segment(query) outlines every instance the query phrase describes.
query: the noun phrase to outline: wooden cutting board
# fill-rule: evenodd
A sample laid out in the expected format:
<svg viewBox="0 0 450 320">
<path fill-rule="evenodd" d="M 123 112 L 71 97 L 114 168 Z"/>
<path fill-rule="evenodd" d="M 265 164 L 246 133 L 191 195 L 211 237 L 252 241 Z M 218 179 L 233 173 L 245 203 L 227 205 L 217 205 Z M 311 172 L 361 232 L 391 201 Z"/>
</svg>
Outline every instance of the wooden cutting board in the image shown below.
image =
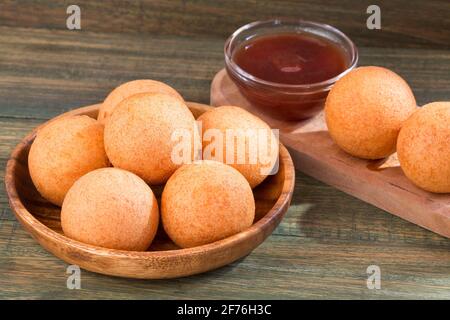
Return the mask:
<svg viewBox="0 0 450 320">
<path fill-rule="evenodd" d="M 402 218 L 446 237 L 450 238 L 450 194 L 433 194 L 420 189 L 411 183 L 404 175 L 400 167 L 396 154 L 384 160 L 373 161 L 360 159 L 351 156 L 339 149 L 329 136 L 325 122 L 323 112 L 313 118 L 299 122 L 291 122 L 276 120 L 261 113 L 244 98 L 223 68 L 214 78 L 211 85 L 211 105 L 215 106 L 226 105 L 234 105 L 242 107 L 259 116 L 267 122 L 273 128 L 280 129 L 280 139 L 290 152 L 295 164 L 296 169 L 345 192 Z M 370 224 L 369 216 L 367 223 Z"/>
</svg>

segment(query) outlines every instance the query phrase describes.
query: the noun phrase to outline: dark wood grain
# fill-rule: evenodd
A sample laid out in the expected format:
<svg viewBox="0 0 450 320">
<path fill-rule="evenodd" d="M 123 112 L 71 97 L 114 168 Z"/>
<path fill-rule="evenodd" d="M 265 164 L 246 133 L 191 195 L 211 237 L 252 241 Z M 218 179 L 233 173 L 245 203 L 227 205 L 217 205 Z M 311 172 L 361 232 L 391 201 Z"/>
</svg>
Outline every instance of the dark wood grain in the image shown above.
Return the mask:
<svg viewBox="0 0 450 320">
<path fill-rule="evenodd" d="M 367 1 L 229 1 L 78 1 L 85 9 L 81 32 L 65 30 L 65 5 L 61 10 L 61 1 L 18 1 L 4 0 L 0 4 L 0 176 L 3 180 L 6 160 L 15 145 L 39 123 L 71 108 L 101 101 L 113 87 L 127 80 L 146 77 L 165 81 L 181 92 L 186 99 L 209 103 L 209 84 L 214 74 L 223 67 L 223 41 L 234 28 L 252 20 L 278 15 L 307 18 L 336 25 L 351 36 L 360 48 L 360 64 L 386 66 L 401 74 L 411 85 L 419 103 L 450 99 L 449 1 L 381 1 L 383 30 L 370 32 L 365 27 Z M 15 219 L 7 203 L 3 181 L 0 188 L 0 298 L 116 298 L 120 299 L 139 298 L 379 298 L 450 298 L 450 241 L 433 233 L 400 219 L 297 172 L 295 189 L 291 207 L 275 232 L 250 255 L 226 267 L 201 275 L 175 280 L 147 281 L 114 278 L 82 271 L 82 290 L 66 289 L 67 264 L 47 252 L 34 241 Z M 373 263 L 381 267 L 381 290 L 369 290 L 366 286 L 366 268 Z M 139 4 L 144 8 L 145 17 L 137 17 Z"/>
<path fill-rule="evenodd" d="M 209 85 L 215 73 L 223 67 L 223 39 L 201 37 L 193 39 L 180 37 L 160 37 L 130 35 L 81 33 L 77 34 L 70 31 L 56 31 L 0 27 L 0 73 L 0 95 L 3 99 L 0 108 L 0 116 L 47 119 L 77 106 L 92 104 L 103 100 L 109 91 L 119 84 L 133 79 L 148 78 L 159 80 L 172 85 L 188 100 L 209 103 Z M 450 50 L 386 48 L 361 47 L 360 52 L 360 65 L 372 64 L 388 67 L 402 75 L 411 84 L 420 105 L 435 100 L 446 100 L 450 84 Z"/>
<path fill-rule="evenodd" d="M 206 34 L 224 39 L 240 26 L 253 21 L 281 17 L 312 20 L 331 24 L 343 30 L 360 46 L 405 47 L 421 47 L 450 48 L 450 34 L 442 31 L 450 29 L 450 4 L 447 0 L 415 1 L 401 0 L 377 1 L 382 13 L 382 31 L 373 31 L 366 28 L 366 9 L 374 1 L 334 0 L 284 0 L 270 1 L 266 0 L 250 1 L 234 0 L 230 1 L 186 0 L 129 0 L 99 1 L 79 0 L 75 3 L 80 6 L 82 14 L 82 29 L 89 32 L 126 33 L 153 35 L 169 35 L 196 36 Z M 74 1 L 63 0 L 51 1 L 35 1 L 3 0 L 0 9 L 0 24 L 5 26 L 42 28 L 62 30 L 66 29 L 66 7 Z"/>
</svg>

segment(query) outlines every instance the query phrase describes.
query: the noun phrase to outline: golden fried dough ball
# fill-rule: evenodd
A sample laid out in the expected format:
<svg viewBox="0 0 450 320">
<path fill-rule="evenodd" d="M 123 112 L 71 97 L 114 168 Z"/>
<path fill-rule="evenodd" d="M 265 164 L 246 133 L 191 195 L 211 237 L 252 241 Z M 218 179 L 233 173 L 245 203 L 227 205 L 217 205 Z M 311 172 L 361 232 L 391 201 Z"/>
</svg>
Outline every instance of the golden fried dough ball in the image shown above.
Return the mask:
<svg viewBox="0 0 450 320">
<path fill-rule="evenodd" d="M 56 205 L 61 206 L 64 198 L 69 189 L 77 179 L 92 170 L 109 166 L 109 162 L 104 149 L 103 134 L 104 126 L 94 119 L 87 116 L 68 116 L 54 120 L 39 130 L 29 152 L 28 162 L 30 175 L 34 184 L 41 195 L 46 199 Z"/>
<path fill-rule="evenodd" d="M 276 167 L 279 153 L 279 144 L 278 139 L 267 124 L 262 120 L 242 108 L 234 106 L 222 106 L 211 109 L 200 116 L 198 120 L 202 127 L 203 135 L 203 159 L 208 159 L 223 162 L 230 165 L 239 171 L 248 181 L 252 188 L 260 184 L 268 175 Z M 216 133 L 220 134 L 223 138 L 217 139 Z M 227 139 L 227 133 L 229 137 L 235 136 L 236 138 Z"/>
<path fill-rule="evenodd" d="M 146 250 L 150 245 L 156 233 L 159 220 L 158 204 L 150 187 L 139 177 L 127 171 L 115 168 L 103 168 L 88 173 L 75 182 L 68 192 L 63 204 L 61 212 L 61 224 L 65 235 L 81 242 L 93 245 L 112 249 L 142 251 Z"/>
<path fill-rule="evenodd" d="M 133 172 L 150 184 L 161 184 L 167 181 L 174 171 L 186 162 L 191 162 L 200 154 L 201 144 L 197 126 L 194 117 L 186 105 L 178 99 L 166 94 L 154 93 L 142 93 L 129 97 L 120 103 L 105 124 L 105 133 L 104 137 L 106 152 L 113 166 Z M 174 135 L 178 132 L 184 132 L 190 135 L 189 139 L 183 139 L 188 147 L 183 154 L 187 160 L 173 158 L 181 141 Z"/>
<path fill-rule="evenodd" d="M 184 248 L 198 246 L 216 241 L 238 233 L 248 228 L 252 225 L 255 215 L 255 203 L 251 188 L 246 180 L 236 169 L 219 162 L 208 160 L 204 160 L 185 165 L 176 171 L 168 181 L 163 191 L 161 202 L 161 216 L 164 229 L 172 240 L 179 246 Z"/>
<path fill-rule="evenodd" d="M 115 88 L 106 98 L 102 104 L 99 110 L 98 119 L 101 123 L 105 123 L 106 119 L 110 116 L 118 104 L 125 99 L 135 94 L 142 93 L 165 93 L 184 101 L 180 94 L 176 90 L 169 86 L 161 82 L 153 80 L 145 79 L 140 80 L 135 80 L 127 82 Z"/>
<path fill-rule="evenodd" d="M 424 106 L 414 113 L 404 124 L 399 135 L 397 145 L 397 151 L 402 170 L 411 181 L 422 189 L 432 192 L 441 193 L 450 193 L 450 102 L 434 102 Z"/>
<path fill-rule="evenodd" d="M 325 112 L 326 121 L 330 135 L 340 148 L 354 156 L 366 159 L 378 159 L 386 157 L 395 151 L 398 134 L 403 123 L 416 109 L 416 102 L 413 94 L 407 83 L 395 73 L 385 68 L 370 66 L 355 69 L 336 82 L 329 94 L 326 101 Z"/>
</svg>

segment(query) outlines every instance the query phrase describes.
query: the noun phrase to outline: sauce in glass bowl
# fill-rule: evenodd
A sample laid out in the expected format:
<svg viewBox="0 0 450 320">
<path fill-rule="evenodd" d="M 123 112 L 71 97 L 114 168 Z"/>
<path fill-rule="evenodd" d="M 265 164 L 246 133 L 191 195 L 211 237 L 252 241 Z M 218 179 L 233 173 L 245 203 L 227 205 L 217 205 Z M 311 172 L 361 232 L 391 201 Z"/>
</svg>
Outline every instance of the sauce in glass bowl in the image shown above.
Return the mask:
<svg viewBox="0 0 450 320">
<path fill-rule="evenodd" d="M 251 39 L 238 47 L 233 54 L 233 59 L 238 66 L 250 74 L 261 79 L 282 84 L 306 84 L 319 82 L 330 79 L 338 75 L 346 69 L 346 59 L 343 50 L 336 44 L 323 38 L 308 34 L 290 33 L 281 33 L 278 34 L 262 36 Z"/>
<path fill-rule="evenodd" d="M 349 38 L 338 30 L 328 25 L 298 20 L 270 20 L 261 22 L 254 22 L 244 26 L 235 31 L 225 44 L 225 66 L 229 76 L 249 102 L 263 112 L 274 118 L 290 121 L 305 119 L 314 116 L 322 110 L 329 91 L 336 81 L 356 66 L 358 57 L 356 48 Z"/>
</svg>

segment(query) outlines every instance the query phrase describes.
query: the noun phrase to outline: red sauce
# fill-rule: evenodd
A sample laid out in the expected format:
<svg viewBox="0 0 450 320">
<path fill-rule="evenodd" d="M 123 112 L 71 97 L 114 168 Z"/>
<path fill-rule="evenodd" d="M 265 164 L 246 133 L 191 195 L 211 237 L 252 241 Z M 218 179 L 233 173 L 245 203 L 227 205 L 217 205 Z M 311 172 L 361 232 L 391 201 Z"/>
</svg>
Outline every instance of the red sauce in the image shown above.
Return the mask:
<svg viewBox="0 0 450 320">
<path fill-rule="evenodd" d="M 267 81 L 285 84 L 309 84 L 324 81 L 332 78 L 338 75 L 346 69 L 347 62 L 343 52 L 337 45 L 330 41 L 310 34 L 292 33 L 282 33 L 257 37 L 246 42 L 234 51 L 233 55 L 233 59 L 238 66 L 248 73 L 256 77 Z"/>
<path fill-rule="evenodd" d="M 228 74 L 248 100 L 261 111 L 275 118 L 286 120 L 299 120 L 315 116 L 324 106 L 325 100 L 331 87 L 334 83 L 321 82 L 331 79 L 345 71 L 351 63 L 349 54 L 342 48 L 330 40 L 308 33 L 296 33 L 292 32 L 258 36 L 248 40 L 233 50 L 232 59 L 240 68 L 256 78 L 275 83 L 275 86 L 245 77 L 238 76 L 239 70 L 231 70 L 229 65 L 227 65 Z M 312 86 L 293 87 L 288 85 L 305 85 L 307 84 L 316 84 Z"/>
</svg>

